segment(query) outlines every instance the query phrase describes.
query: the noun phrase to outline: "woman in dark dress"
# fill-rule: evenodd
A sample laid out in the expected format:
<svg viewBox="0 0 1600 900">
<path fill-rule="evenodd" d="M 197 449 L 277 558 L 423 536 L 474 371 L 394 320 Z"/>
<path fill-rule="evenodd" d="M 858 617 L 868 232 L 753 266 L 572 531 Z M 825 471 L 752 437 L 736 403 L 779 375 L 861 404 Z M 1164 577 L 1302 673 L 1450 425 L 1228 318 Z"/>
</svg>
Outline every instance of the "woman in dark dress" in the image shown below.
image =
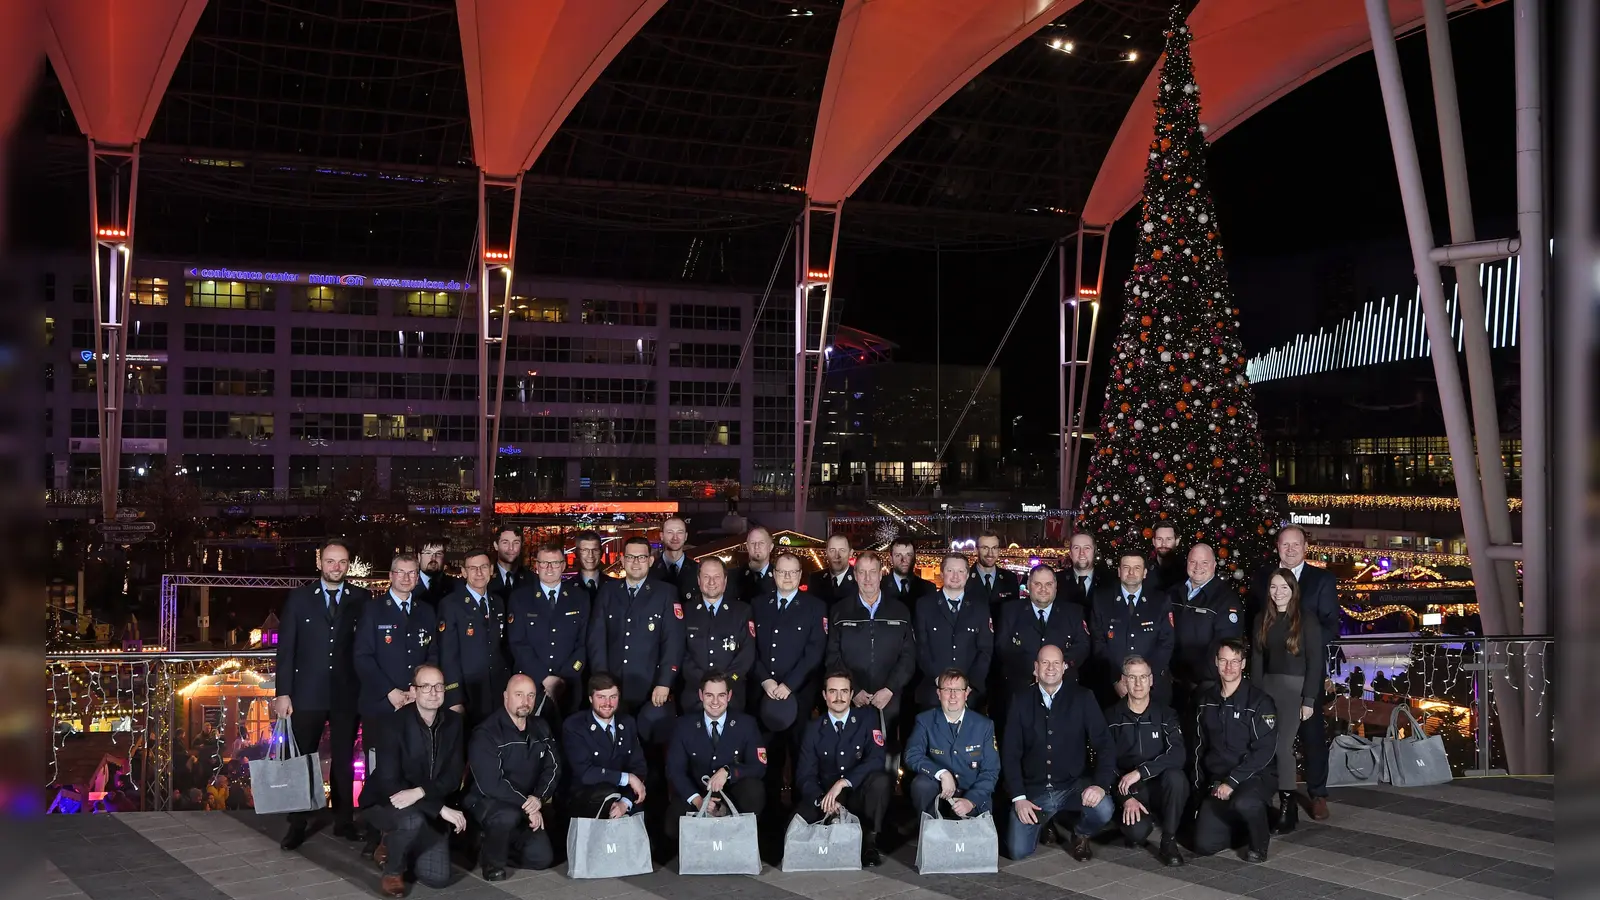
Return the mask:
<svg viewBox="0 0 1600 900">
<path fill-rule="evenodd" d="M 1291 570 L 1281 567 L 1272 576 L 1268 587 L 1269 602 L 1254 624 L 1250 669 L 1251 675 L 1274 700 L 1280 718 L 1276 724 L 1280 814 L 1274 833 L 1288 833 L 1296 827 L 1298 805 L 1296 801 L 1297 775 L 1293 747 L 1300 723 L 1316 713 L 1326 664 L 1322 639 L 1315 616 L 1302 616 L 1298 581 Z"/>
</svg>

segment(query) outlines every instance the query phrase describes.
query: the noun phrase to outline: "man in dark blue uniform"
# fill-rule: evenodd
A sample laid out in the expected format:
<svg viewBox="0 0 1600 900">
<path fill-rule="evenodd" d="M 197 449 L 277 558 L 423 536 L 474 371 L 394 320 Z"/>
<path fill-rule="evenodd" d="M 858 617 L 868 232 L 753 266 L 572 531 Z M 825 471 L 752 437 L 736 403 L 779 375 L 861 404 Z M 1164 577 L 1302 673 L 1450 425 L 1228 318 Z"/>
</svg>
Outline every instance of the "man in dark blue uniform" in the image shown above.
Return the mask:
<svg viewBox="0 0 1600 900">
<path fill-rule="evenodd" d="M 445 552 L 448 542 L 443 538 L 428 538 L 421 543 L 417 553 L 421 567 L 418 593 L 428 602 L 437 608 L 438 604 L 457 589 L 461 580 L 447 573 L 445 565 Z"/>
<path fill-rule="evenodd" d="M 628 539 L 623 548 L 624 579 L 609 579 L 603 584 L 588 636 L 588 668 L 612 674 L 620 682 L 622 709 L 636 718 L 645 743 L 664 743 L 669 735 L 673 712 L 667 705 L 679 673 L 684 651 L 683 610 L 673 586 L 647 578 L 651 561 L 649 541 L 639 536 Z"/>
<path fill-rule="evenodd" d="M 719 794 L 730 800 L 741 814 L 761 814 L 765 799 L 762 781 L 766 773 L 767 754 L 754 718 L 729 709 L 731 693 L 728 677 L 713 671 L 703 676 L 699 686 L 701 713 L 679 719 L 667 752 L 666 772 L 674 797 L 665 822 L 666 837 L 676 842 L 680 817 L 697 812 L 708 803 L 713 815 L 728 814 Z"/>
<path fill-rule="evenodd" d="M 687 594 L 682 602 L 683 610 L 684 650 L 681 671 L 685 684 L 698 684 L 706 672 L 717 671 L 727 676 L 732 694 L 731 708 L 744 711 L 748 695 L 749 676 L 755 661 L 756 651 L 755 630 L 748 603 L 726 597 L 726 572 L 719 557 L 709 557 L 701 562 L 698 587 Z M 680 699 L 683 712 L 689 714 L 699 712 L 700 698 L 685 691 Z"/>
<path fill-rule="evenodd" d="M 972 705 L 981 706 L 987 693 L 986 687 L 994 645 L 994 626 L 986 593 L 968 593 L 969 572 L 965 557 L 957 553 L 946 554 L 941 566 L 943 590 L 919 599 L 915 619 L 916 647 L 921 678 L 916 698 L 919 709 L 938 706 L 937 679 L 947 669 L 959 669 L 965 674 L 972 691 Z"/>
<path fill-rule="evenodd" d="M 1176 528 L 1171 524 L 1161 524 L 1154 527 L 1151 542 L 1151 551 L 1147 565 L 1147 583 L 1153 591 L 1168 592 L 1183 580 L 1185 573 L 1185 557 L 1179 553 Z"/>
<path fill-rule="evenodd" d="M 971 692 L 965 674 L 952 669 L 940 674 L 937 681 L 940 707 L 917 714 L 905 755 L 906 770 L 916 773 L 909 789 L 913 805 L 918 812 L 934 813 L 935 803 L 942 802 L 957 816 L 961 818 L 992 811 L 993 795 L 999 781 L 1001 766 L 994 726 L 988 718 L 966 707 Z"/>
<path fill-rule="evenodd" d="M 997 715 L 1004 715 L 1004 704 L 1034 681 L 1035 662 L 1041 647 L 1052 645 L 1061 649 L 1067 668 L 1065 680 L 1075 684 L 1091 649 L 1085 611 L 1074 603 L 1057 599 L 1057 575 L 1050 566 L 1041 564 L 1032 569 L 1028 578 L 1028 601 L 1008 604 L 998 612 L 995 658 L 1000 691 L 990 699 Z"/>
<path fill-rule="evenodd" d="M 597 599 L 600 585 L 605 577 L 601 566 L 602 548 L 602 540 L 598 533 L 591 530 L 580 532 L 575 541 L 575 553 L 576 569 L 567 576 L 567 580 L 583 591 L 587 596 L 591 605 Z"/>
<path fill-rule="evenodd" d="M 634 717 L 618 711 L 621 698 L 620 686 L 608 672 L 595 671 L 588 677 L 589 709 L 574 713 L 563 724 L 562 743 L 570 773 L 568 811 L 572 816 L 598 818 L 619 818 L 644 803 L 647 793 L 645 781 L 649 775 L 647 762 Z"/>
<path fill-rule="evenodd" d="M 1117 778 L 1114 796 L 1121 805 L 1119 826 L 1127 842 L 1143 847 L 1158 820 L 1163 833 L 1157 857 L 1168 867 L 1185 865 L 1175 837 L 1191 793 L 1184 772 L 1186 746 L 1177 715 L 1169 708 L 1154 704 L 1149 697 L 1154 676 L 1144 659 L 1130 656 L 1123 664 L 1123 677 L 1129 694 L 1107 711 L 1108 726 L 1115 749 Z"/>
<path fill-rule="evenodd" d="M 1216 577 L 1216 556 L 1209 544 L 1199 543 L 1189 550 L 1187 561 L 1187 579 L 1170 588 L 1168 594 L 1174 614 L 1175 645 L 1171 664 L 1173 708 L 1187 725 L 1184 734 L 1186 741 L 1193 745 L 1194 704 L 1199 692 L 1217 682 L 1213 651 L 1222 638 L 1242 636 L 1247 626 L 1244 605 L 1233 587 Z"/>
<path fill-rule="evenodd" d="M 532 677 L 547 697 L 545 715 L 557 723 L 577 707 L 581 694 L 581 681 L 587 662 L 591 606 L 587 593 L 578 586 L 562 579 L 566 556 L 558 544 L 542 546 L 536 553 L 537 578 L 523 582 L 513 589 L 508 607 L 508 643 L 516 671 Z"/>
<path fill-rule="evenodd" d="M 968 596 L 975 596 L 980 592 L 987 597 L 993 613 L 998 616 L 1001 606 L 1020 598 L 1020 585 L 1016 574 L 1000 565 L 1001 544 L 999 535 L 992 531 L 984 531 L 977 540 L 977 560 L 970 572 L 965 590 Z"/>
<path fill-rule="evenodd" d="M 661 552 L 649 569 L 648 577 L 675 587 L 675 596 L 679 597 L 698 585 L 698 564 L 687 556 L 685 550 L 688 534 L 686 522 L 681 518 L 674 516 L 664 521 L 661 530 Z"/>
<path fill-rule="evenodd" d="M 1035 851 L 1041 826 L 1049 825 L 1064 839 L 1070 825 L 1071 853 L 1080 863 L 1092 859 L 1090 839 L 1110 821 L 1116 809 L 1107 791 L 1115 777 L 1114 748 L 1103 715 L 1091 692 L 1064 680 L 1065 660 L 1059 648 L 1048 644 L 1039 650 L 1035 663 L 1036 685 L 1026 688 L 1011 701 L 1004 731 L 1006 745 L 1001 756 L 1006 793 L 1012 798 L 1006 852 L 1011 859 L 1022 859 Z M 1095 754 L 1094 770 L 1089 769 L 1089 751 Z"/>
<path fill-rule="evenodd" d="M 748 530 L 746 537 L 747 564 L 740 569 L 737 581 L 730 574 L 728 590 L 733 599 L 759 597 L 776 588 L 771 569 L 771 557 L 775 547 L 774 541 L 769 531 L 764 527 L 757 525 Z"/>
<path fill-rule="evenodd" d="M 827 641 L 827 609 L 818 597 L 799 589 L 802 568 L 799 559 L 791 553 L 780 553 L 772 564 L 778 591 L 754 602 L 755 658 L 751 678 L 755 700 L 749 708 L 757 714 L 767 735 L 772 778 L 768 780 L 769 807 L 776 808 L 786 766 L 794 758 L 820 691 L 820 673 Z M 850 583 L 853 592 L 855 584 L 852 576 Z"/>
<path fill-rule="evenodd" d="M 1141 656 L 1150 664 L 1156 680 L 1152 695 L 1156 703 L 1167 705 L 1170 695 L 1169 665 L 1174 647 L 1173 616 L 1168 598 L 1145 588 L 1145 561 L 1142 553 L 1130 549 L 1123 552 L 1119 560 L 1117 589 L 1100 593 L 1090 614 L 1090 630 L 1093 643 L 1092 663 L 1085 675 L 1103 707 L 1108 707 L 1127 693 L 1121 682 L 1121 663 L 1129 656 Z"/>
<path fill-rule="evenodd" d="M 555 740 L 543 719 L 533 715 L 538 688 L 530 677 L 518 674 L 510 679 L 503 695 L 503 709 L 479 724 L 472 732 L 468 745 L 468 762 L 473 784 L 466 794 L 464 805 L 482 830 L 481 862 L 485 882 L 503 881 L 508 877 L 506 869 L 513 856 L 520 868 L 542 870 L 551 867 L 555 856 L 545 821 L 546 807 L 554 798 L 562 766 Z"/>
<path fill-rule="evenodd" d="M 797 797 L 796 814 L 812 825 L 845 808 L 862 820 L 862 865 L 875 868 L 883 862 L 876 842 L 890 801 L 892 782 L 886 770 L 885 735 L 877 720 L 852 707 L 853 683 L 848 671 L 841 670 L 828 674 L 823 691 L 826 713 L 812 722 L 807 722 L 799 752 L 794 781 Z"/>
<path fill-rule="evenodd" d="M 1242 825 L 1249 838 L 1241 856 L 1249 862 L 1263 862 L 1267 858 L 1270 838 L 1267 817 L 1267 801 L 1277 781 L 1275 763 L 1277 715 L 1274 702 L 1266 692 L 1242 678 L 1247 649 L 1241 638 L 1226 638 L 1215 651 L 1219 682 L 1199 696 L 1196 788 L 1203 798 L 1195 826 L 1193 850 L 1202 855 L 1212 855 L 1235 844 L 1235 826 Z"/>
<path fill-rule="evenodd" d="M 870 714 L 869 705 L 881 713 L 883 730 L 897 749 L 901 744 L 901 712 L 906 691 L 916 674 L 916 645 L 909 611 L 903 603 L 886 596 L 882 589 L 882 563 L 875 553 L 863 553 L 858 556 L 855 569 L 857 596 L 840 601 L 829 614 L 828 641 L 824 663 L 829 670 L 843 669 L 851 673 L 856 692 L 851 702 L 857 709 Z"/>
<path fill-rule="evenodd" d="M 883 574 L 882 588 L 887 596 L 904 604 L 908 610 L 915 610 L 916 602 L 923 596 L 934 593 L 937 589 L 935 585 L 915 572 L 916 551 L 914 541 L 907 537 L 901 537 L 891 542 L 889 570 Z"/>
<path fill-rule="evenodd" d="M 854 592 L 854 582 L 852 566 L 852 550 L 848 537 L 841 534 L 832 534 L 827 540 L 824 551 L 825 568 L 806 578 L 806 592 L 823 602 L 826 607 L 830 606 Z"/>
<path fill-rule="evenodd" d="M 291 589 L 281 609 L 275 669 L 276 673 L 274 712 L 280 718 L 287 717 L 297 745 L 307 754 L 319 746 L 325 725 L 331 727 L 331 781 L 334 834 L 352 840 L 361 839 L 353 821 L 353 760 L 358 721 L 358 685 L 354 661 L 354 636 L 361 609 L 372 598 L 369 590 L 344 582 L 351 558 L 348 546 L 339 538 L 325 541 L 318 551 L 319 582 Z M 307 834 L 307 813 L 290 814 L 289 828 L 280 845 L 285 851 L 299 848 Z"/>
<path fill-rule="evenodd" d="M 438 603 L 440 667 L 445 673 L 447 687 L 446 706 L 465 715 L 468 727 L 472 728 L 502 708 L 501 697 L 511 672 L 504 636 L 507 627 L 505 611 L 500 598 L 487 591 L 493 568 L 493 556 L 487 549 L 469 550 L 463 561 L 464 581 L 457 589 Z"/>
<path fill-rule="evenodd" d="M 1058 573 L 1060 599 L 1076 603 L 1092 613 L 1094 598 L 1115 587 L 1116 576 L 1098 559 L 1096 543 L 1092 535 L 1085 532 L 1077 532 L 1069 539 L 1068 566 Z"/>
<path fill-rule="evenodd" d="M 512 589 L 531 577 L 522 562 L 522 538 L 520 529 L 507 525 L 497 529 L 493 546 L 496 556 L 495 570 L 489 586 L 491 591 L 501 598 L 502 603 L 508 603 Z"/>
</svg>

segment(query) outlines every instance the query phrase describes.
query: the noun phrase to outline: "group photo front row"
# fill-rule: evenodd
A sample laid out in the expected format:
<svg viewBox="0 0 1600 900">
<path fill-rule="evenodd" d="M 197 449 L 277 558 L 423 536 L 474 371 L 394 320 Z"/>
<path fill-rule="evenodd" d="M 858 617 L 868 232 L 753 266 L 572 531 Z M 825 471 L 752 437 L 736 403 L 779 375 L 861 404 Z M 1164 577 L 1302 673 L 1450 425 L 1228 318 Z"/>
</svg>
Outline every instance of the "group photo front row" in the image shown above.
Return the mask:
<svg viewBox="0 0 1600 900">
<path fill-rule="evenodd" d="M 752 550 L 750 567 L 735 574 L 714 556 L 689 567 L 637 538 L 624 544 L 622 577 L 568 577 L 561 547 L 540 547 L 532 574 L 520 571 L 521 544 L 507 528 L 491 550 L 469 550 L 452 587 L 430 547 L 394 558 L 386 595 L 345 583 L 350 551 L 333 539 L 319 553 L 320 585 L 296 589 L 285 602 L 275 709 L 299 747 L 315 748 L 330 730 L 333 835 L 359 842 L 380 869 L 383 894 L 404 897 L 411 881 L 442 887 L 475 858 L 486 881 L 503 881 L 514 868 L 545 870 L 565 855 L 574 878 L 596 868 L 582 861 L 632 838 L 632 865 L 678 861 L 681 873 L 697 872 L 707 831 L 723 820 L 750 858 L 800 868 L 796 853 L 850 849 L 850 868 L 881 866 L 884 850 L 916 837 L 918 871 L 997 871 L 999 854 L 1018 860 L 1053 842 L 1080 863 L 1092 860 L 1097 835 L 1150 849 L 1162 866 L 1235 848 L 1246 861 L 1265 861 L 1271 836 L 1296 827 L 1296 736 L 1310 775 L 1318 748 L 1303 738 L 1323 687 L 1323 640 L 1291 566 L 1274 566 L 1247 642 L 1237 593 L 1205 603 L 1217 566 L 1208 546 L 1190 548 L 1185 579 L 1162 587 L 1148 574 L 1175 552 L 1125 553 L 1098 586 L 1092 547 L 1059 576 L 1047 565 L 1029 571 L 1025 597 L 1009 571 L 991 566 L 999 540 L 981 540 L 975 567 L 957 553 L 944 558 L 937 587 L 910 572 L 895 541 L 888 573 L 878 555 L 829 542 L 828 567 L 803 586 L 797 556 Z M 295 812 L 281 846 L 294 851 L 306 840 L 312 812 Z M 349 779 L 357 729 L 368 763 L 357 803 Z"/>
</svg>

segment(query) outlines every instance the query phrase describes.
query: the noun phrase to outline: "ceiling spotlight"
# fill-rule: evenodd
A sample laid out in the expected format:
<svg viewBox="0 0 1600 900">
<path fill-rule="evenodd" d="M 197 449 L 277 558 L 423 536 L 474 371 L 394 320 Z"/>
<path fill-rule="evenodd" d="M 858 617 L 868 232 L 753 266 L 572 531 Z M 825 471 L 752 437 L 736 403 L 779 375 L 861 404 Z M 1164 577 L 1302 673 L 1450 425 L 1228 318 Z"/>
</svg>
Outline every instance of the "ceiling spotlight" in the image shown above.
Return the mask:
<svg viewBox="0 0 1600 900">
<path fill-rule="evenodd" d="M 1125 57 L 1127 61 L 1132 62 L 1137 61 L 1138 57 L 1138 52 L 1130 50 L 1127 53 Z"/>
</svg>

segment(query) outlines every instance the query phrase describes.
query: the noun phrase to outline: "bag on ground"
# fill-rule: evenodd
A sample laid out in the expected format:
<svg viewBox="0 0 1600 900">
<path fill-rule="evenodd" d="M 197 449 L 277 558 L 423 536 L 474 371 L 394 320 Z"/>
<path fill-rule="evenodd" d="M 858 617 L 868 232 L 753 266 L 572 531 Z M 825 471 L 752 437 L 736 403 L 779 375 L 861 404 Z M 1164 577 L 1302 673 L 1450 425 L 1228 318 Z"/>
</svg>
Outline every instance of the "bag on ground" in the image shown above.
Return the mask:
<svg viewBox="0 0 1600 900">
<path fill-rule="evenodd" d="M 614 878 L 648 874 L 654 871 L 649 842 L 642 814 L 636 811 L 616 819 L 574 817 L 570 820 L 567 837 L 568 876 L 573 879 Z M 602 812 L 611 801 L 621 799 L 619 794 L 611 794 L 602 805 Z"/>
<path fill-rule="evenodd" d="M 1398 787 L 1415 787 L 1447 783 L 1453 778 L 1442 736 L 1436 734 L 1428 737 L 1407 704 L 1396 705 L 1391 715 L 1388 737 L 1384 743 L 1389 782 Z M 1410 727 L 1408 737 L 1397 738 L 1399 716 L 1403 713 L 1409 721 Z"/>
<path fill-rule="evenodd" d="M 705 811 L 710 804 L 702 804 L 702 809 L 691 815 L 684 816 L 679 825 L 679 873 L 683 875 L 759 875 L 761 870 L 757 833 L 757 817 L 753 814 L 740 814 L 724 793 L 717 793 L 730 812 L 725 816 L 712 816 Z"/>
<path fill-rule="evenodd" d="M 1329 751 L 1329 771 L 1327 783 L 1329 787 L 1377 785 L 1388 781 L 1385 745 L 1386 739 L 1370 740 L 1358 735 L 1345 733 L 1336 736 Z"/>
<path fill-rule="evenodd" d="M 863 837 L 862 828 L 857 817 L 842 808 L 837 815 L 817 824 L 807 823 L 799 814 L 793 817 L 786 831 L 783 851 L 782 872 L 844 871 L 859 871 Z"/>
<path fill-rule="evenodd" d="M 946 819 L 938 815 L 936 803 L 934 814 L 922 813 L 917 851 L 915 863 L 919 874 L 964 874 L 998 872 L 999 844 L 993 817 L 987 813 L 963 819 Z"/>
</svg>

